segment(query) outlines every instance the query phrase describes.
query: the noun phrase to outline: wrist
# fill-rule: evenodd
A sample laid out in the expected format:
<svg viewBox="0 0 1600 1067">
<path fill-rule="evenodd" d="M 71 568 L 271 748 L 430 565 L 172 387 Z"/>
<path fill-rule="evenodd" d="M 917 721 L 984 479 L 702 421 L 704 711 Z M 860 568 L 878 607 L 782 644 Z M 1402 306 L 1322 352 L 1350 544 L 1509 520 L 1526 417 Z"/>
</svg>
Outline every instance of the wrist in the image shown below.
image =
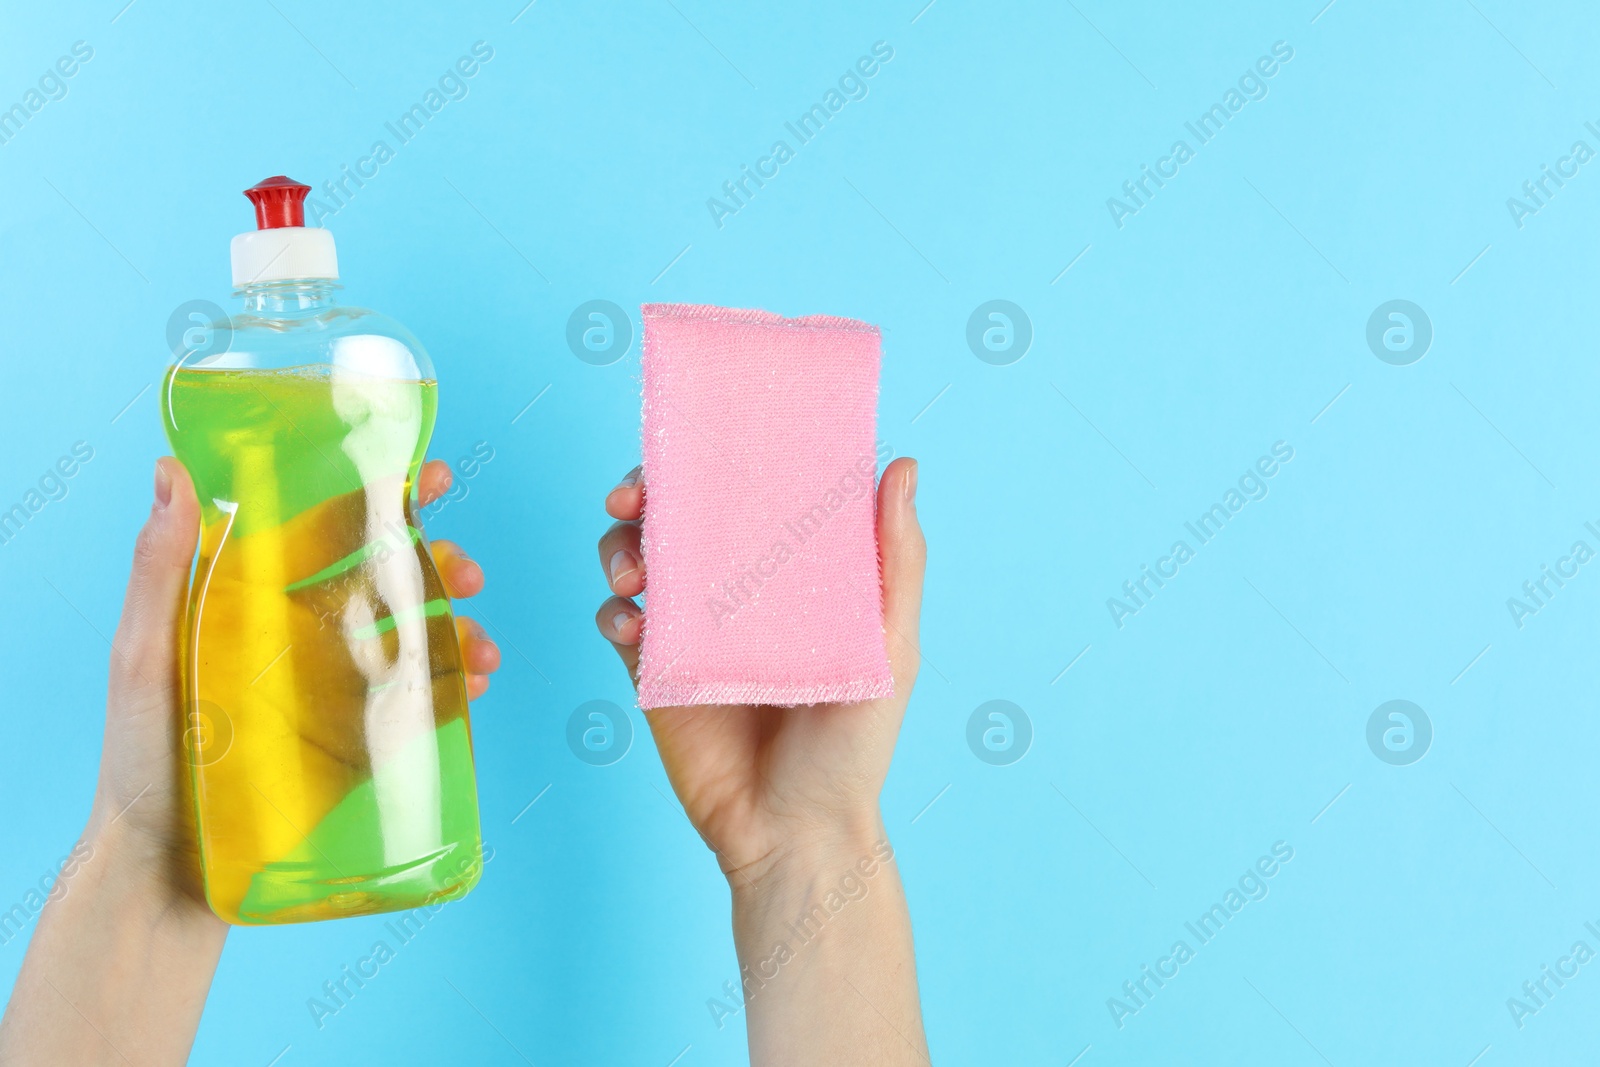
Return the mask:
<svg viewBox="0 0 1600 1067">
<path fill-rule="evenodd" d="M 56 866 L 0 1030 L 0 1062 L 74 1063 L 104 1062 L 108 1044 L 129 1063 L 178 1063 L 186 1061 L 228 928 L 194 894 L 183 889 L 182 867 L 159 859 L 164 850 L 126 820 L 101 818 L 98 810 L 82 836 Z"/>
<path fill-rule="evenodd" d="M 112 966 L 137 960 L 147 973 L 170 976 L 178 990 L 197 985 L 202 994 L 221 954 L 229 927 L 211 911 L 200 892 L 183 873 L 184 858 L 176 857 L 125 820 L 102 822 L 92 819 L 78 845 L 84 860 L 68 880 L 56 907 L 64 907 L 69 927 L 80 931 L 98 928 L 101 933 L 93 939 Z"/>
<path fill-rule="evenodd" d="M 792 834 L 745 882 L 733 871 L 733 930 L 740 977 L 728 1011 L 745 1011 L 753 1064 L 841 1063 L 910 1064 L 928 1061 L 920 1018 L 909 916 L 894 853 L 876 811 L 871 819 L 834 827 L 822 834 Z"/>
<path fill-rule="evenodd" d="M 69 856 L 77 862 L 64 868 L 60 879 L 67 884 L 62 896 L 76 891 L 79 886 L 98 894 L 130 920 L 151 926 L 192 928 L 203 940 L 207 934 L 225 935 L 227 926 L 212 913 L 198 884 L 197 857 L 153 838 L 129 820 L 105 815 L 98 802 L 82 835 Z"/>
<path fill-rule="evenodd" d="M 776 907 L 795 907 L 846 882 L 843 892 L 848 897 L 857 881 L 877 879 L 884 867 L 893 865 L 894 854 L 879 814 L 875 810 L 821 825 L 813 825 L 785 830 L 771 849 L 757 861 L 727 871 L 736 917 L 742 912 L 760 912 Z"/>
</svg>

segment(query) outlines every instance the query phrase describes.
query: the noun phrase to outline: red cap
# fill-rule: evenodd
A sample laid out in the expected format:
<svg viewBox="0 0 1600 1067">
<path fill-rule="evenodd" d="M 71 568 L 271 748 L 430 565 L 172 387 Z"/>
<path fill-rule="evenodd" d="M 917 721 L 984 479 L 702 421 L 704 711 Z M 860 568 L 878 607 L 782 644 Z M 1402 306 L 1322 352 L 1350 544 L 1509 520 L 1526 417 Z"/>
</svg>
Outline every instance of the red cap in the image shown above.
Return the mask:
<svg viewBox="0 0 1600 1067">
<path fill-rule="evenodd" d="M 303 202 L 311 187 L 297 182 L 283 175 L 266 178 L 253 187 L 244 191 L 255 207 L 258 230 L 304 226 L 304 209 Z"/>
</svg>

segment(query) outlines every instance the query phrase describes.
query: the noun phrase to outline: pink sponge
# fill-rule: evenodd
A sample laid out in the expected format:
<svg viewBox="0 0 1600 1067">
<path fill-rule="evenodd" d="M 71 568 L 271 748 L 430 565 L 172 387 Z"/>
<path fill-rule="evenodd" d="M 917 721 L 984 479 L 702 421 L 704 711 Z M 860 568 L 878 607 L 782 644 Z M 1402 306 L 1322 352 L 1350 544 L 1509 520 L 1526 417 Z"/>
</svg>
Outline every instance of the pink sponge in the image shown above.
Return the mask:
<svg viewBox="0 0 1600 1067">
<path fill-rule="evenodd" d="M 893 687 L 885 646 L 875 518 L 875 417 L 880 361 L 880 331 L 860 321 L 823 316 L 788 319 L 760 311 L 659 304 L 643 306 L 643 468 L 647 495 L 642 534 L 647 573 L 647 597 L 638 689 L 640 707 L 726 703 L 789 705 L 862 700 L 891 695 Z"/>
</svg>

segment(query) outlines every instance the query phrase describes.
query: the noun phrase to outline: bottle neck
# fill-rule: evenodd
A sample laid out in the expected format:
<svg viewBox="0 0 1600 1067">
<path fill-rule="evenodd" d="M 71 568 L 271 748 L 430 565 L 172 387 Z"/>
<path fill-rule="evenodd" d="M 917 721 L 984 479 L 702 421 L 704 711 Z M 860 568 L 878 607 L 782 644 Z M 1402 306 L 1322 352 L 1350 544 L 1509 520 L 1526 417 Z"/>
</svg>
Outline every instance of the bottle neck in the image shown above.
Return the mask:
<svg viewBox="0 0 1600 1067">
<path fill-rule="evenodd" d="M 248 284 L 235 291 L 244 301 L 244 310 L 251 313 L 278 314 L 316 310 L 331 307 L 335 304 L 334 290 L 338 288 L 337 283 L 329 279 L 302 279 Z"/>
</svg>

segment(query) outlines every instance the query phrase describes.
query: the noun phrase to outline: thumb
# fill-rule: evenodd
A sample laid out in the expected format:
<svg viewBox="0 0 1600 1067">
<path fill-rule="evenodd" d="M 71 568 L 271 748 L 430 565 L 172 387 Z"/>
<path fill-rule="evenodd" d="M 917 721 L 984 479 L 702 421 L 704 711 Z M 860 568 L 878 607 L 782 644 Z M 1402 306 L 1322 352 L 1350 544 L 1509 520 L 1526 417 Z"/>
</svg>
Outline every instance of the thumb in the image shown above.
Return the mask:
<svg viewBox="0 0 1600 1067">
<path fill-rule="evenodd" d="M 167 697 L 176 692 L 179 632 L 199 524 L 199 508 L 192 482 L 182 464 L 170 456 L 157 460 L 153 503 L 148 519 L 138 536 L 121 618 L 114 640 L 110 674 L 113 692 L 140 692 Z"/>
<path fill-rule="evenodd" d="M 884 591 L 884 610 L 888 652 L 897 695 L 907 697 L 916 678 L 921 659 L 919 625 L 926 557 L 926 545 L 915 508 L 918 466 L 914 459 L 901 457 L 887 467 L 880 481 L 878 493 L 878 536 Z"/>
</svg>

